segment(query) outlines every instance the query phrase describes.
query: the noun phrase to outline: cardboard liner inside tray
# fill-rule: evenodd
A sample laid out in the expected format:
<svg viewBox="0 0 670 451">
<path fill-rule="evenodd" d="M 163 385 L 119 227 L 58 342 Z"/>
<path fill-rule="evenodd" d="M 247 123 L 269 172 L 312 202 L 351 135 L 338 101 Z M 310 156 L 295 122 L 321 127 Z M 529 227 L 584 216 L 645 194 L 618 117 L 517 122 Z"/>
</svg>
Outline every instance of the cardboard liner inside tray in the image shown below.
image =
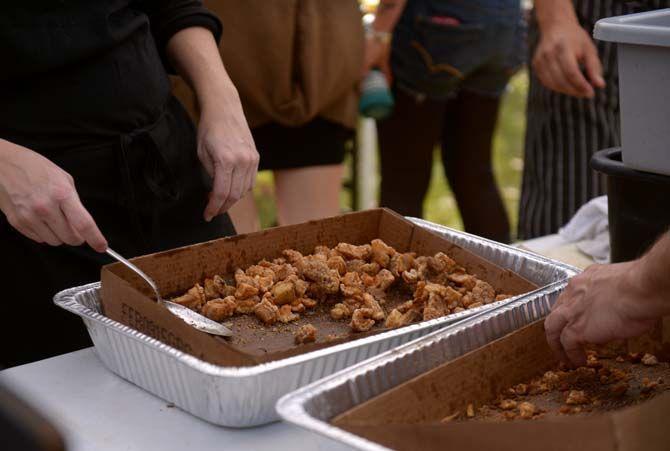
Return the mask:
<svg viewBox="0 0 670 451">
<path fill-rule="evenodd" d="M 492 285 L 497 292 L 516 295 L 531 291 L 537 287 L 519 275 L 498 266 L 452 243 L 440 235 L 422 228 L 386 209 L 375 209 L 302 224 L 265 230 L 260 232 L 221 239 L 136 258 L 132 261 L 155 279 L 162 293 L 172 295 L 186 291 L 195 283 L 217 274 L 230 276 L 237 267 L 246 267 L 264 259 L 279 257 L 284 249 L 295 249 L 303 253 L 311 253 L 316 245 L 334 246 L 341 242 L 363 245 L 378 237 L 400 252 L 415 252 L 419 255 L 433 255 L 440 251 L 445 252 L 471 273 Z M 112 264 L 102 268 L 102 302 L 105 315 L 178 349 L 210 363 L 228 366 L 249 366 L 280 359 L 368 336 L 386 330 L 380 327 L 363 334 L 349 333 L 348 323 L 322 320 L 324 331 L 316 343 L 297 346 L 292 343 L 291 327 L 264 327 L 253 317 L 233 317 L 226 323 L 231 323 L 237 336 L 230 341 L 195 330 L 155 303 L 148 288 L 141 279 L 120 264 Z M 341 338 L 327 341 L 325 335 L 339 330 Z M 318 321 L 318 318 L 307 318 L 298 324 Z"/>
<path fill-rule="evenodd" d="M 622 409 L 586 415 L 551 417 L 526 421 L 522 420 L 504 422 L 468 421 L 441 423 L 440 420 L 457 411 L 464 412 L 469 403 L 479 406 L 490 403 L 504 390 L 516 384 L 525 382 L 555 367 L 557 362 L 545 339 L 543 319 L 399 385 L 331 419 L 333 425 L 387 447 L 400 450 L 442 450 L 448 443 L 449 449 L 544 450 L 586 449 L 591 450 L 670 450 L 666 432 L 670 410 L 670 392 L 661 393 L 651 399 Z M 670 318 L 665 318 L 652 332 L 638 339 L 612 345 L 623 351 L 650 351 L 666 362 L 670 357 Z"/>
</svg>

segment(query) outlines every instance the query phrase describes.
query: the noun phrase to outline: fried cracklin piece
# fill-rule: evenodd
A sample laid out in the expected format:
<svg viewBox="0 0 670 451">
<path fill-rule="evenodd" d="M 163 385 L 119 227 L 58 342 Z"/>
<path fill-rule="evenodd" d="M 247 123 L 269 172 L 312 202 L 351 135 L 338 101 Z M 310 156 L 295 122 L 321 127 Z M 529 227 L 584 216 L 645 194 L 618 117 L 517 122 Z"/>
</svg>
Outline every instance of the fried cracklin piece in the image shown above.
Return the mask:
<svg viewBox="0 0 670 451">
<path fill-rule="evenodd" d="M 254 278 L 249 276 L 240 268 L 235 270 L 234 278 L 237 286 L 238 287 L 243 284 L 249 285 L 255 288 L 259 288 L 258 287 L 257 283 Z"/>
<path fill-rule="evenodd" d="M 235 287 L 226 284 L 223 278 L 216 274 L 213 278 L 209 278 L 205 279 L 204 284 L 204 290 L 207 301 L 208 300 L 223 298 L 233 295 L 236 289 Z"/>
<path fill-rule="evenodd" d="M 469 274 L 463 268 L 459 268 L 461 269 L 456 270 L 449 275 L 448 279 L 455 284 L 469 291 L 475 287 L 477 281 L 476 277 Z"/>
<path fill-rule="evenodd" d="M 185 306 L 189 308 L 197 311 L 205 304 L 206 300 L 205 292 L 203 288 L 200 284 L 195 284 L 192 288 L 188 290 L 186 294 L 172 299 L 172 302 Z"/>
<path fill-rule="evenodd" d="M 475 303 L 479 302 L 483 304 L 488 304 L 494 302 L 496 296 L 495 291 L 491 285 L 481 280 L 477 280 L 475 284 L 470 293 Z"/>
<path fill-rule="evenodd" d="M 353 260 L 362 260 L 367 261 L 371 258 L 372 249 L 370 244 L 361 245 L 359 246 L 347 243 L 339 243 L 334 250 L 336 251 L 346 259 Z"/>
<path fill-rule="evenodd" d="M 363 293 L 362 304 L 363 308 L 368 309 L 372 312 L 371 317 L 373 319 L 376 321 L 385 320 L 386 315 L 384 310 L 376 299 L 372 295 L 368 293 Z"/>
<path fill-rule="evenodd" d="M 336 255 L 328 246 L 322 245 L 316 245 L 313 252 L 314 255 L 318 255 L 320 254 L 326 257 L 326 259 Z"/>
<path fill-rule="evenodd" d="M 447 315 L 460 307 L 460 303 L 462 298 L 461 294 L 449 286 L 445 286 L 443 290 L 433 290 L 432 286 L 427 290 L 428 294 L 428 299 L 425 304 L 423 316 L 425 320 L 438 318 Z"/>
<path fill-rule="evenodd" d="M 337 271 L 340 276 L 344 275 L 347 271 L 346 262 L 342 256 L 331 256 L 326 262 L 328 267 Z"/>
<path fill-rule="evenodd" d="M 224 299 L 214 299 L 207 302 L 202 308 L 202 314 L 208 318 L 217 321 L 221 321 L 232 316 L 235 312 L 237 307 L 237 303 L 234 296 L 229 296 Z"/>
<path fill-rule="evenodd" d="M 291 311 L 295 313 L 301 313 L 305 311 L 306 309 L 305 305 L 303 304 L 301 299 L 297 299 L 290 304 L 291 308 Z"/>
<path fill-rule="evenodd" d="M 306 307 L 304 308 L 310 309 L 315 308 L 318 303 L 317 301 L 308 297 L 301 297 L 303 298 L 299 298 L 300 302 Z"/>
<path fill-rule="evenodd" d="M 352 319 L 350 325 L 353 331 L 358 332 L 364 332 L 370 330 L 374 326 L 375 322 L 374 318 L 375 314 L 375 310 L 368 308 L 360 308 L 353 311 Z"/>
<path fill-rule="evenodd" d="M 335 320 L 339 320 L 351 317 L 353 312 L 346 304 L 342 303 L 336 303 L 330 311 L 330 316 Z"/>
<path fill-rule="evenodd" d="M 295 275 L 291 275 L 285 280 L 291 282 L 294 286 L 294 290 L 297 298 L 303 298 L 308 290 L 310 285 L 310 283 L 304 280 L 299 278 Z"/>
<path fill-rule="evenodd" d="M 258 287 L 259 293 L 264 294 L 270 290 L 274 284 L 274 278 L 271 276 L 257 276 L 259 275 L 253 277 Z"/>
<path fill-rule="evenodd" d="M 374 278 L 374 287 L 380 290 L 385 291 L 394 283 L 396 279 L 392 272 L 387 269 L 383 269 L 378 272 Z"/>
<path fill-rule="evenodd" d="M 254 314 L 264 323 L 268 325 L 274 324 L 278 319 L 279 309 L 268 297 L 264 297 L 254 308 Z"/>
<path fill-rule="evenodd" d="M 275 274 L 271 268 L 272 264 L 267 261 L 264 266 L 259 264 L 248 267 L 245 272 L 246 275 L 252 278 L 261 277 L 268 277 L 273 279 L 273 283 L 277 280 L 274 280 Z"/>
<path fill-rule="evenodd" d="M 280 306 L 278 313 L 277 318 L 280 322 L 284 323 L 288 323 L 299 319 L 300 315 L 293 312 L 291 306 L 287 304 Z"/>
<path fill-rule="evenodd" d="M 317 329 L 311 324 L 305 324 L 295 331 L 294 337 L 296 344 L 304 344 L 314 342 L 316 341 Z"/>
<path fill-rule="evenodd" d="M 411 286 L 413 286 L 420 282 L 425 280 L 421 275 L 417 269 L 413 268 L 402 272 L 401 276 L 404 282 Z"/>
<path fill-rule="evenodd" d="M 432 257 L 428 257 L 427 262 L 428 262 L 428 266 L 433 272 L 437 273 L 441 273 L 445 272 L 449 273 L 453 271 L 457 266 L 456 262 L 448 256 L 442 252 L 439 252 Z"/>
<path fill-rule="evenodd" d="M 298 272 L 296 268 L 291 264 L 287 263 L 275 264 L 273 263 L 270 267 L 274 274 L 274 281 L 282 281 L 287 279 L 292 276 L 297 276 Z"/>
<path fill-rule="evenodd" d="M 391 272 L 396 278 L 401 277 L 403 272 L 412 270 L 414 265 L 414 260 L 417 254 L 413 253 L 396 253 L 391 259 L 388 268 Z"/>
<path fill-rule="evenodd" d="M 405 326 L 411 324 L 417 320 L 421 317 L 420 313 L 415 310 L 408 310 L 404 313 L 401 313 L 398 309 L 394 309 L 387 317 L 385 323 L 385 327 L 390 328 L 397 328 Z"/>
<path fill-rule="evenodd" d="M 271 291 L 275 304 L 277 305 L 292 304 L 296 299 L 295 287 L 293 283 L 289 281 L 282 281 L 275 284 Z"/>
<path fill-rule="evenodd" d="M 414 295 L 414 304 L 416 305 L 424 303 L 432 296 L 447 297 L 447 287 L 437 284 L 430 282 L 421 281 L 417 285 Z"/>
<path fill-rule="evenodd" d="M 304 257 L 300 252 L 292 249 L 287 249 L 282 252 L 282 253 L 286 260 L 292 264 L 294 264 L 303 259 Z"/>
<path fill-rule="evenodd" d="M 389 246 L 383 241 L 380 239 L 374 239 L 371 243 L 371 260 L 379 265 L 384 268 L 388 266 L 391 261 L 392 257 L 396 256 L 396 252 L 393 247 Z"/>
<path fill-rule="evenodd" d="M 237 288 L 234 295 L 238 299 L 246 299 L 255 296 L 259 294 L 259 289 L 255 286 L 244 282 L 238 284 Z"/>
<path fill-rule="evenodd" d="M 362 280 L 360 276 L 357 272 L 348 272 L 340 279 L 340 290 L 343 295 L 347 297 L 361 297 L 365 287 Z"/>
<path fill-rule="evenodd" d="M 369 263 L 365 263 L 360 266 L 359 271 L 368 275 L 374 276 L 381 270 L 381 266 L 377 263 L 375 262 L 371 262 Z"/>
<path fill-rule="evenodd" d="M 236 313 L 241 314 L 253 314 L 256 306 L 260 301 L 260 297 L 255 296 L 245 299 L 236 299 Z"/>
<path fill-rule="evenodd" d="M 340 279 L 338 271 L 329 268 L 326 262 L 321 261 L 306 257 L 295 263 L 300 275 L 314 283 L 309 288 L 313 288 L 315 293 L 324 294 L 334 294 L 339 291 L 340 283 Z"/>
<path fill-rule="evenodd" d="M 424 307 L 423 312 L 423 320 L 425 321 L 434 319 L 442 317 L 450 313 L 450 310 L 447 305 L 447 302 L 444 296 L 441 296 L 435 293 L 430 293 Z"/>
</svg>

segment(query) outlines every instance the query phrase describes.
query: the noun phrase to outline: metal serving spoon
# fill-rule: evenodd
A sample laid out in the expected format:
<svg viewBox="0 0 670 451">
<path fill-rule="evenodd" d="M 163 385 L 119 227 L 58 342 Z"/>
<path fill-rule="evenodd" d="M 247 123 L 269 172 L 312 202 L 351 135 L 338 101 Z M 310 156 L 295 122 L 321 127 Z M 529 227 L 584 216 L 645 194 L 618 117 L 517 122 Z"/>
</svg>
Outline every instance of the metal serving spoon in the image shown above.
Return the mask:
<svg viewBox="0 0 670 451">
<path fill-rule="evenodd" d="M 119 254 L 110 248 L 107 248 L 106 253 L 129 268 L 139 276 L 153 289 L 158 303 L 164 306 L 173 314 L 196 329 L 211 334 L 228 337 L 233 335 L 232 331 L 223 325 L 208 318 L 182 305 L 169 301 L 163 299 L 160 295 L 157 284 L 145 273 L 135 265 Z"/>
</svg>

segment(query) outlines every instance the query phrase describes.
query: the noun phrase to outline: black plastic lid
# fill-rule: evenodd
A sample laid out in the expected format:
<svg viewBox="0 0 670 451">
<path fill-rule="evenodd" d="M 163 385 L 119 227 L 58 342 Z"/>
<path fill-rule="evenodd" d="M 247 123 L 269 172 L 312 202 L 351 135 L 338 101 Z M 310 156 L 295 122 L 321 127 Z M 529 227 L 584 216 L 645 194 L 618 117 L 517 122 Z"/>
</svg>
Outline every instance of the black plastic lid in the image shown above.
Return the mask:
<svg viewBox="0 0 670 451">
<path fill-rule="evenodd" d="M 622 160 L 622 153 L 621 148 L 611 148 L 598 151 L 592 156 L 590 165 L 593 169 L 606 175 L 630 179 L 636 179 L 648 183 L 655 183 L 659 184 L 670 185 L 670 176 L 666 176 L 635 170 L 625 166 Z"/>
</svg>

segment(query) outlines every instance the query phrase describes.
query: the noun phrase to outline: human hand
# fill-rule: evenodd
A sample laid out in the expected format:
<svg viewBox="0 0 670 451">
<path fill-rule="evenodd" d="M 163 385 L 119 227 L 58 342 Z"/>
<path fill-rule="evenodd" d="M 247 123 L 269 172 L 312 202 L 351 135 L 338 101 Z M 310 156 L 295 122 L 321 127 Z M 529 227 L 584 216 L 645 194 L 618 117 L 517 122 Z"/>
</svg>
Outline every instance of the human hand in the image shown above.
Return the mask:
<svg viewBox="0 0 670 451">
<path fill-rule="evenodd" d="M 227 105 L 221 105 L 214 110 L 203 110 L 198 129 L 198 156 L 205 169 L 213 179 L 213 187 L 204 214 L 205 221 L 209 221 L 216 216 L 224 213 L 248 192 L 253 189 L 258 169 L 259 157 L 250 131 L 239 103 L 232 102 Z"/>
<path fill-rule="evenodd" d="M 605 82 L 602 76 L 602 68 L 595 44 L 586 31 L 574 20 L 563 20 L 541 28 L 541 37 L 533 58 L 532 65 L 537 76 L 544 86 L 560 93 L 580 98 L 592 98 L 595 94 L 594 88 L 605 88 Z M 579 65 L 583 65 L 586 77 L 582 71 Z"/>
<path fill-rule="evenodd" d="M 361 75 L 361 79 L 365 77 L 372 69 L 377 68 L 383 73 L 389 85 L 392 83 L 392 74 L 390 66 L 390 43 L 386 43 L 372 36 L 366 38 L 364 53 L 364 60 Z"/>
<path fill-rule="evenodd" d="M 91 216 L 82 204 L 76 191 L 73 178 L 66 172 L 46 158 L 26 148 L 0 140 L 0 208 L 12 226 L 25 236 L 39 243 L 47 243 L 53 246 L 64 244 L 76 246 L 85 242 L 98 252 L 104 252 L 107 248 L 107 242 Z"/>
<path fill-rule="evenodd" d="M 623 339 L 638 336 L 650 330 L 660 315 L 657 306 L 663 304 L 664 291 L 656 290 L 648 284 L 644 283 L 645 278 L 642 259 L 630 262 L 607 265 L 593 265 L 572 279 L 553 307 L 552 311 L 545 321 L 546 336 L 550 346 L 563 361 L 577 365 L 584 365 L 586 361 L 583 344 L 604 344 L 617 339 Z"/>
</svg>

